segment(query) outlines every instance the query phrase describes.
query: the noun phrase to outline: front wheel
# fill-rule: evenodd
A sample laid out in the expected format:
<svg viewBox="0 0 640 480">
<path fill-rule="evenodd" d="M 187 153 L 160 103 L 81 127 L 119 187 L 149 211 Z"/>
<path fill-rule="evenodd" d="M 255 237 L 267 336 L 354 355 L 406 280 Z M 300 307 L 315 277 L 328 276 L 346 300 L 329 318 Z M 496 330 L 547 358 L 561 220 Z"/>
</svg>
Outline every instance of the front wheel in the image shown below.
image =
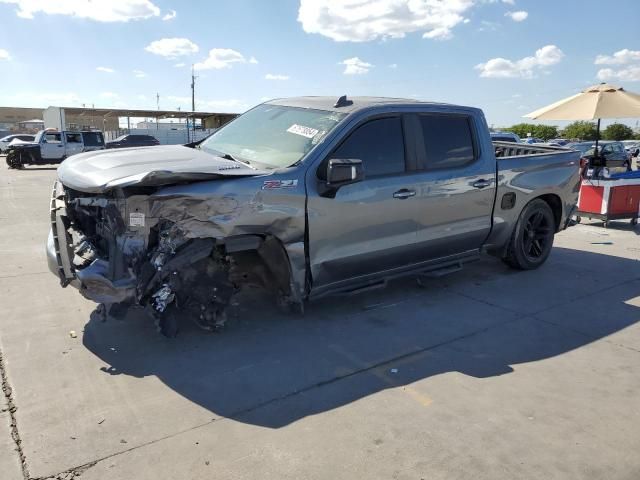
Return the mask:
<svg viewBox="0 0 640 480">
<path fill-rule="evenodd" d="M 514 229 L 506 254 L 503 261 L 513 268 L 524 270 L 536 269 L 546 261 L 552 249 L 556 225 L 552 210 L 546 202 L 539 198 L 530 202 L 522 211 Z"/>
<path fill-rule="evenodd" d="M 21 155 L 14 151 L 8 154 L 5 159 L 7 164 L 10 169 L 19 169 L 23 168 L 22 159 L 21 160 Z"/>
</svg>

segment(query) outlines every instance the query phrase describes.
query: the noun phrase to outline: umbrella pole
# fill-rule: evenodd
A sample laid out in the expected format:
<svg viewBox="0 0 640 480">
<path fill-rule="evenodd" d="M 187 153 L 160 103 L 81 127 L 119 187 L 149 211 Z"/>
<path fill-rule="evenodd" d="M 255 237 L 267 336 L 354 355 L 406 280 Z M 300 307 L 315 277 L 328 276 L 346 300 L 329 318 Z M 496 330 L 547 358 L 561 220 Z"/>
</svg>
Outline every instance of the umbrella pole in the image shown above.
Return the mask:
<svg viewBox="0 0 640 480">
<path fill-rule="evenodd" d="M 595 151 L 594 151 L 596 159 L 598 156 L 598 145 L 599 141 L 600 125 L 601 119 L 599 118 L 598 117 L 597 124 L 596 140 L 595 147 Z"/>
</svg>

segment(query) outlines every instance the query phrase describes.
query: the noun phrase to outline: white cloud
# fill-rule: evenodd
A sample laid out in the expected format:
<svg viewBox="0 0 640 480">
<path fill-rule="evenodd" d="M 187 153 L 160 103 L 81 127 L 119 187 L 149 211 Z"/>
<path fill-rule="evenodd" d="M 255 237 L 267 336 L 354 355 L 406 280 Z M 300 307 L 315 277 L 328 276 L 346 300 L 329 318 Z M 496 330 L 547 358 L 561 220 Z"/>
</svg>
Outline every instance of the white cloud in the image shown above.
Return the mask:
<svg viewBox="0 0 640 480">
<path fill-rule="evenodd" d="M 600 69 L 597 73 L 597 78 L 602 81 L 616 80 L 632 82 L 640 81 L 640 65 L 635 65 L 616 70 L 610 68 Z"/>
<path fill-rule="evenodd" d="M 98 95 L 102 98 L 109 99 L 114 99 L 119 97 L 118 93 L 107 91 L 106 92 L 102 92 Z"/>
<path fill-rule="evenodd" d="M 515 5 L 515 1 L 513 0 L 502 0 L 503 3 L 511 5 Z"/>
<path fill-rule="evenodd" d="M 151 42 L 145 49 L 148 52 L 168 58 L 173 58 L 193 54 L 199 52 L 199 47 L 189 39 L 185 38 L 165 38 Z"/>
<path fill-rule="evenodd" d="M 96 68 L 96 71 L 98 71 L 106 73 L 114 73 L 115 71 L 114 69 L 107 67 L 100 66 Z"/>
<path fill-rule="evenodd" d="M 397 69 L 398 65 L 395 63 L 391 63 L 393 64 L 389 64 L 388 67 L 389 68 L 393 69 Z"/>
<path fill-rule="evenodd" d="M 535 73 L 560 62 L 565 55 L 556 45 L 547 45 L 537 50 L 534 56 L 525 57 L 519 60 L 514 61 L 499 57 L 477 65 L 474 68 L 480 71 L 480 76 L 487 78 L 533 78 Z"/>
<path fill-rule="evenodd" d="M 374 0 L 367 2 L 360 0 L 301 0 L 298 15 L 298 19 L 306 33 L 317 33 L 339 42 L 349 41 L 360 42 L 389 38 L 402 38 L 408 33 L 419 31 L 423 33 L 423 38 L 445 39 L 451 37 L 451 30 L 465 19 L 462 14 L 474 5 L 474 0 Z"/>
<path fill-rule="evenodd" d="M 634 62 L 640 62 L 640 50 L 635 51 L 627 49 L 623 49 L 614 53 L 612 56 L 602 55 L 598 55 L 594 63 L 597 65 L 601 64 L 610 65 L 615 65 L 626 64 Z"/>
<path fill-rule="evenodd" d="M 174 19 L 177 15 L 177 13 L 175 10 L 171 10 L 166 14 L 162 17 L 163 22 L 164 21 L 166 21 Z"/>
<path fill-rule="evenodd" d="M 0 60 L 11 60 L 11 57 L 8 51 L 4 49 L 0 49 Z"/>
<path fill-rule="evenodd" d="M 146 73 L 143 71 L 135 69 L 132 72 L 136 78 L 142 78 L 146 77 Z"/>
<path fill-rule="evenodd" d="M 480 32 L 489 31 L 496 31 L 501 27 L 500 23 L 488 21 L 486 20 L 481 20 L 480 24 L 482 25 L 478 28 L 479 33 Z"/>
<path fill-rule="evenodd" d="M 176 68 L 181 68 L 185 66 L 187 64 L 183 63 L 177 63 L 173 65 Z"/>
<path fill-rule="evenodd" d="M 160 14 L 160 10 L 155 4 L 148 0 L 103 0 L 97 1 L 73 0 L 0 0 L 0 3 L 15 4 L 17 8 L 16 12 L 19 17 L 27 19 L 32 19 L 36 13 L 52 15 L 63 15 L 94 20 L 101 22 L 126 22 L 132 20 L 146 19 Z"/>
<path fill-rule="evenodd" d="M 624 65 L 633 64 L 619 69 L 605 68 L 599 70 L 596 75 L 599 80 L 604 81 L 614 80 L 627 81 L 640 81 L 640 50 L 621 49 L 610 56 L 606 55 L 598 55 L 595 60 L 595 65 Z"/>
<path fill-rule="evenodd" d="M 269 73 L 265 75 L 265 79 L 268 80 L 278 80 L 280 81 L 289 80 L 290 77 L 286 75 L 276 74 L 271 74 Z"/>
<path fill-rule="evenodd" d="M 525 20 L 528 16 L 528 12 L 526 11 L 510 11 L 506 13 L 505 12 L 505 16 L 510 17 L 513 21 L 517 22 L 521 22 Z"/>
<path fill-rule="evenodd" d="M 251 58 L 250 56 L 249 63 L 252 64 L 257 64 L 259 63 L 257 59 L 253 56 Z"/>
<path fill-rule="evenodd" d="M 372 64 L 365 62 L 357 57 L 353 57 L 340 62 L 340 64 L 345 65 L 345 69 L 343 73 L 346 75 L 365 74 L 369 72 L 370 68 L 375 67 Z"/>
<path fill-rule="evenodd" d="M 208 57 L 201 62 L 196 63 L 193 67 L 197 70 L 218 69 L 231 68 L 233 63 L 257 63 L 253 57 L 248 61 L 241 53 L 231 49 L 226 49 L 216 48 L 210 50 Z"/>
</svg>

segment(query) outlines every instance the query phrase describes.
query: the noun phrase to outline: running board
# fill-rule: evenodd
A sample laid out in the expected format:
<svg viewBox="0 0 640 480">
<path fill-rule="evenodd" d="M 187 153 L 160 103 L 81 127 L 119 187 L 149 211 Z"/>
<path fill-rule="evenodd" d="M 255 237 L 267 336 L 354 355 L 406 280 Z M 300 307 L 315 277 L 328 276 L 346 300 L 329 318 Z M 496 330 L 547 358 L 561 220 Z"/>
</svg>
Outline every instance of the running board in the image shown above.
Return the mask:
<svg viewBox="0 0 640 480">
<path fill-rule="evenodd" d="M 463 269 L 463 263 L 459 261 L 459 263 L 452 265 L 433 270 L 422 272 L 417 275 L 418 277 L 439 278 L 459 271 Z"/>
<path fill-rule="evenodd" d="M 335 295 L 347 296 L 351 296 L 360 294 L 366 292 L 375 290 L 384 289 L 387 285 L 387 280 L 381 280 L 381 281 L 370 284 L 364 286 L 356 287 L 351 289 L 339 290 Z"/>
</svg>

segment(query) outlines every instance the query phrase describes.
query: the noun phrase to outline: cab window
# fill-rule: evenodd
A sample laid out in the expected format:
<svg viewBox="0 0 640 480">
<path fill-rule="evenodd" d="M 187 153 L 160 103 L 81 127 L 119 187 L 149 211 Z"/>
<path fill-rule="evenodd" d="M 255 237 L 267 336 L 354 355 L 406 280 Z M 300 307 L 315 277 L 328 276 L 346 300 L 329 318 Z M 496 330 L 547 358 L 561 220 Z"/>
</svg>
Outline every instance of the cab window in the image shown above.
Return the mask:
<svg viewBox="0 0 640 480">
<path fill-rule="evenodd" d="M 420 120 L 426 153 L 426 161 L 425 170 L 432 170 L 462 167 L 474 161 L 476 157 L 471 118 L 466 115 L 434 114 L 420 115 Z"/>
<path fill-rule="evenodd" d="M 60 143 L 61 141 L 61 134 L 59 133 L 45 133 L 44 136 L 44 141 L 47 143 Z"/>
<path fill-rule="evenodd" d="M 356 128 L 334 152 L 330 157 L 345 159 L 358 159 L 362 160 L 365 176 L 372 177 L 405 173 L 405 153 L 401 121 L 399 117 L 390 117 L 372 120 Z M 320 172 L 326 174 L 326 163 L 324 172 Z"/>
</svg>

